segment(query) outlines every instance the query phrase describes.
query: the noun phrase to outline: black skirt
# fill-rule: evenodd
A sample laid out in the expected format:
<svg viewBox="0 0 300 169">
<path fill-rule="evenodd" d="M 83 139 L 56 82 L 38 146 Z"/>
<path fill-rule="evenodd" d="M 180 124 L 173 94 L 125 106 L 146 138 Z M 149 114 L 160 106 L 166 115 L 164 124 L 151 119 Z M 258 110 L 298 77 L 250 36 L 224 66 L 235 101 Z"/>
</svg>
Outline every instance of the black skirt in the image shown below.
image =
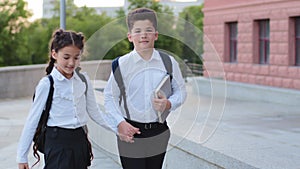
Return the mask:
<svg viewBox="0 0 300 169">
<path fill-rule="evenodd" d="M 87 167 L 91 165 L 91 152 L 90 152 L 88 139 L 82 127 L 75 129 L 67 129 L 56 127 L 47 127 L 46 131 L 45 148 L 45 152 L 44 156 L 45 160 L 45 165 L 44 169 L 87 169 Z"/>
</svg>

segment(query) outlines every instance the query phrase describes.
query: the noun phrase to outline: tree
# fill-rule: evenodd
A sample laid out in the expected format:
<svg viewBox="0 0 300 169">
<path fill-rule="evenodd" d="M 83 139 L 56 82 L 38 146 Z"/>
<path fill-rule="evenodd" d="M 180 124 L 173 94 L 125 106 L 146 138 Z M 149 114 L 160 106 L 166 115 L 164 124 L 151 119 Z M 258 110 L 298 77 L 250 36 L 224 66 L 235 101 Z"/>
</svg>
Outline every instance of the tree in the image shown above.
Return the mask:
<svg viewBox="0 0 300 169">
<path fill-rule="evenodd" d="M 182 29 L 181 32 L 183 38 L 184 44 L 182 44 L 182 54 L 184 57 L 184 59 L 186 59 L 190 62 L 198 63 L 202 63 L 201 58 L 202 60 L 201 55 L 203 52 L 203 18 L 204 16 L 202 11 L 203 5 L 199 5 L 201 6 L 191 6 L 186 8 L 179 14 L 181 18 L 184 18 L 183 26 L 178 26 L 178 29 Z"/>
<path fill-rule="evenodd" d="M 31 13 L 25 10 L 27 3 L 22 0 L 11 1 L 9 0 L 2 0 L 0 3 L 0 66 L 17 65 L 22 64 L 26 64 L 30 63 L 30 59 L 27 57 L 27 44 L 23 43 L 28 37 L 22 35 L 23 30 L 28 23 L 26 19 L 30 17 Z"/>
<path fill-rule="evenodd" d="M 97 32 L 102 27 L 113 20 L 105 14 L 100 15 L 96 13 L 95 9 L 91 8 L 87 8 L 86 6 L 79 8 L 71 3 L 72 1 L 68 0 L 67 3 L 66 16 L 66 30 L 73 30 L 77 32 L 82 32 L 85 36 L 86 41 L 88 42 L 91 36 Z M 54 30 L 59 28 L 59 19 L 57 14 L 52 18 L 47 19 L 45 18 L 37 20 L 31 24 L 27 31 L 27 34 L 31 34 L 30 39 L 31 45 L 29 46 L 31 59 L 33 64 L 42 63 L 46 63 L 49 57 L 49 41 Z M 99 55 L 93 55 L 90 53 L 89 55 L 83 58 L 83 60 L 91 60 L 100 59 L 104 57 Z M 99 46 L 103 47 L 107 46 L 107 43 L 101 43 L 105 41 L 97 41 L 95 44 L 95 48 L 98 50 Z M 54 13 L 59 13 L 59 1 L 57 1 L 54 9 Z M 102 36 L 106 37 L 110 35 L 104 33 Z"/>
<path fill-rule="evenodd" d="M 185 18 L 187 15 L 188 17 L 189 22 L 190 22 L 200 30 L 202 31 L 203 29 L 203 21 L 204 15 L 202 11 L 203 7 L 203 5 L 198 5 L 200 6 L 194 6 L 186 7 L 180 14 L 179 13 L 180 17 Z"/>
</svg>

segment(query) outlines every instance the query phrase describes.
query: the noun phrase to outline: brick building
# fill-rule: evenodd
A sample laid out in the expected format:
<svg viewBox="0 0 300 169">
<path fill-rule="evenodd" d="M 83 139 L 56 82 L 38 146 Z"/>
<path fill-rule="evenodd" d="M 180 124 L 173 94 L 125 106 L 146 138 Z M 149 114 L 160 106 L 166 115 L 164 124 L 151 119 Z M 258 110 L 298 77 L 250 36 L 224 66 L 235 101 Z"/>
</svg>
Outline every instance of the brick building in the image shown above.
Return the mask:
<svg viewBox="0 0 300 169">
<path fill-rule="evenodd" d="M 205 0 L 203 12 L 204 12 L 204 52 L 203 56 L 205 69 L 204 75 L 208 77 L 220 78 L 232 81 L 270 86 L 295 89 L 300 89 L 300 1 L 298 0 L 210 0 Z"/>
</svg>

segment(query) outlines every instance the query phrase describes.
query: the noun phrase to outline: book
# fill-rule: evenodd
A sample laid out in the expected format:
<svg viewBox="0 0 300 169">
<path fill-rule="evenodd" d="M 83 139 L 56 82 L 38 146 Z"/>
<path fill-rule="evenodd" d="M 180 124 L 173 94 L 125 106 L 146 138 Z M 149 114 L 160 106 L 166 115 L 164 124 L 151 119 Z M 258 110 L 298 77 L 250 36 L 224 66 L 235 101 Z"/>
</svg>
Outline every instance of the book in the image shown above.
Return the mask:
<svg viewBox="0 0 300 169">
<path fill-rule="evenodd" d="M 157 98 L 159 93 L 163 95 L 167 98 L 170 96 L 171 96 L 172 92 L 171 83 L 170 75 L 168 74 L 166 74 L 159 83 L 155 89 L 154 93 L 154 97 Z M 168 109 L 167 111 L 161 112 L 158 111 L 157 113 L 158 119 L 159 122 L 162 123 L 165 121 L 170 112 L 169 111 Z"/>
</svg>

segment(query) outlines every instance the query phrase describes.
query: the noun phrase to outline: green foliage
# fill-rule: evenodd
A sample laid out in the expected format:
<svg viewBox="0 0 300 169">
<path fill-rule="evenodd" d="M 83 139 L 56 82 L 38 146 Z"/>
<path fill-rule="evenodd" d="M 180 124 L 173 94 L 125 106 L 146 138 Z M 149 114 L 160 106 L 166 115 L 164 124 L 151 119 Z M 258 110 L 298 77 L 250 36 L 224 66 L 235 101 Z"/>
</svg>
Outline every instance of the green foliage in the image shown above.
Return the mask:
<svg viewBox="0 0 300 169">
<path fill-rule="evenodd" d="M 203 13 L 202 11 L 203 5 L 199 5 L 201 6 L 191 6 L 184 9 L 179 15 L 184 21 L 182 25 L 177 25 L 178 29 L 183 29 L 180 31 L 183 38 L 182 51 L 182 57 L 190 62 L 197 63 L 202 63 L 202 58 L 201 56 L 203 52 Z"/>
<path fill-rule="evenodd" d="M 128 1 L 130 4 L 128 8 L 128 10 L 132 10 L 132 9 L 144 7 L 152 9 L 156 11 L 157 12 L 162 12 L 162 6 L 159 2 L 152 0 L 128 0 Z"/>
<path fill-rule="evenodd" d="M 179 15 L 181 18 L 185 18 L 188 17 L 188 21 L 192 23 L 195 26 L 202 31 L 203 27 L 203 19 L 204 15 L 202 11 L 203 7 L 203 5 L 199 5 L 201 6 L 191 6 L 184 9 Z"/>
<path fill-rule="evenodd" d="M 84 56 L 86 60 L 91 60 L 108 59 L 112 59 L 116 57 L 124 54 L 128 52 L 129 50 L 129 44 L 127 39 L 126 38 L 127 31 L 124 25 L 121 25 L 120 22 L 115 22 L 115 21 L 109 23 L 102 27 L 89 38 L 86 44 L 88 53 Z"/>
<path fill-rule="evenodd" d="M 0 3 L 0 66 L 26 64 L 30 63 L 26 57 L 27 49 L 23 42 L 26 41 L 27 37 L 22 35 L 23 30 L 28 22 L 25 20 L 32 14 L 25 10 L 26 3 L 22 0 L 13 1 L 7 0 L 2 0 Z"/>
<path fill-rule="evenodd" d="M 49 56 L 49 44 L 53 31 L 59 28 L 60 24 L 59 16 L 60 12 L 59 6 L 60 2 L 57 0 L 53 10 L 56 15 L 52 18 L 47 19 L 45 18 L 36 20 L 30 23 L 27 20 L 32 14 L 26 10 L 26 2 L 23 0 L 10 1 L 12 0 L 2 0 L 0 3 L 0 66 L 18 65 L 27 64 L 36 64 L 47 63 Z M 86 41 L 86 52 L 83 58 L 85 60 L 111 59 L 124 54 L 132 50 L 133 46 L 127 39 L 127 30 L 125 18 L 126 14 L 124 9 L 120 8 L 117 12 L 117 18 L 111 18 L 105 14 L 98 15 L 94 8 L 78 7 L 73 4 L 73 0 L 66 0 L 66 29 L 81 32 L 85 35 Z M 163 6 L 158 2 L 151 0 L 129 0 L 128 10 L 142 7 L 146 7 L 157 11 L 159 38 L 155 44 L 155 48 L 164 50 L 169 52 L 178 59 L 188 59 L 194 62 L 200 63 L 198 54 L 202 52 L 202 40 L 194 36 L 197 31 L 202 30 L 202 21 L 203 15 L 202 11 L 202 6 L 189 7 L 185 9 L 180 14 L 181 20 L 175 17 L 170 7 Z M 184 24 L 186 19 L 190 24 Z"/>
<path fill-rule="evenodd" d="M 123 8 L 119 8 L 116 12 L 117 19 L 118 18 L 122 18 L 126 16 L 125 11 Z"/>
<path fill-rule="evenodd" d="M 95 10 L 92 8 L 87 8 L 86 6 L 79 8 L 72 4 L 70 0 L 67 1 L 66 20 L 66 30 L 73 30 L 77 32 L 82 32 L 85 36 L 87 42 L 91 36 L 99 29 L 103 26 L 108 23 L 113 19 L 104 14 L 100 15 L 96 14 Z M 30 50 L 29 54 L 31 57 L 32 63 L 36 64 L 39 63 L 46 63 L 48 60 L 50 55 L 49 52 L 49 42 L 51 38 L 53 31 L 59 28 L 60 21 L 57 15 L 52 18 L 48 19 L 39 19 L 32 23 L 28 30 L 28 31 L 32 32 L 30 38 Z M 59 13 L 59 1 L 57 1 L 56 7 L 53 9 L 55 13 Z M 84 60 L 90 60 L 97 59 L 97 57 L 85 57 Z"/>
</svg>

